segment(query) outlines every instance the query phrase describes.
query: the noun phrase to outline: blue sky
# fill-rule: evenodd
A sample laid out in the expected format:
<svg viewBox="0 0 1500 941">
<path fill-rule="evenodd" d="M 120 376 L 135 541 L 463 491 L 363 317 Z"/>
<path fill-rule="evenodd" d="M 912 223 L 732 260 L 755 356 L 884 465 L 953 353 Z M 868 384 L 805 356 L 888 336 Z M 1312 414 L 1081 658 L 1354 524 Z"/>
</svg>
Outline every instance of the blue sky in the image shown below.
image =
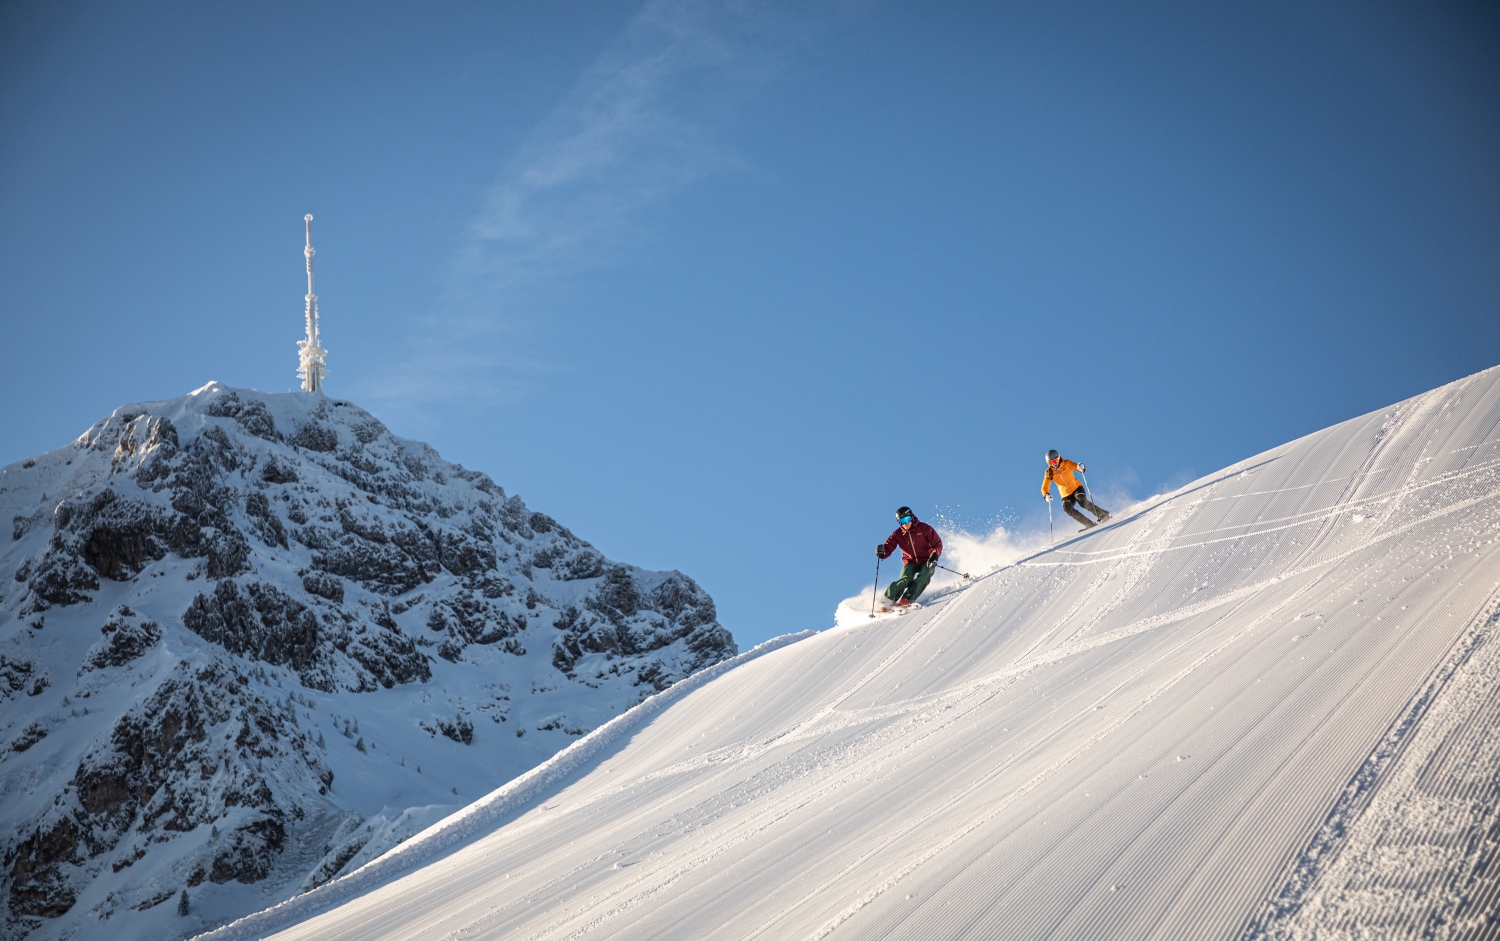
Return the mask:
<svg viewBox="0 0 1500 941">
<path fill-rule="evenodd" d="M 970 529 L 1046 527 L 1038 486 L 1047 447 L 1085 461 L 1099 490 L 1142 497 L 1302 435 L 1500 362 L 1500 13 L 1482 3 L 769 3 L 668 1 L 644 3 L 13 3 L 0 6 L 0 395 L 0 463 L 59 446 L 119 404 L 180 395 L 210 380 L 280 392 L 294 387 L 304 288 L 301 215 L 312 212 L 329 390 L 498 481 L 622 562 L 686 571 L 710 590 L 742 647 L 782 632 L 828 626 L 834 604 L 871 580 L 872 552 L 900 503 Z"/>
</svg>

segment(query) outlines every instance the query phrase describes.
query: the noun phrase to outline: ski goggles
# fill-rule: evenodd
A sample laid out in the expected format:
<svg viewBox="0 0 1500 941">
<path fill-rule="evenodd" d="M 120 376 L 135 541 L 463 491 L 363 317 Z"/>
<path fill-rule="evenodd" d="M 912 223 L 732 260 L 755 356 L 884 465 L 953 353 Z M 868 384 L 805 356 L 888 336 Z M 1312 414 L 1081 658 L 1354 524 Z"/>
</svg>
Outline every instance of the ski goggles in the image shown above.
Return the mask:
<svg viewBox="0 0 1500 941">
<path fill-rule="evenodd" d="M 898 524 L 908 524 L 913 522 L 913 517 L 909 515 L 898 517 Z"/>
</svg>

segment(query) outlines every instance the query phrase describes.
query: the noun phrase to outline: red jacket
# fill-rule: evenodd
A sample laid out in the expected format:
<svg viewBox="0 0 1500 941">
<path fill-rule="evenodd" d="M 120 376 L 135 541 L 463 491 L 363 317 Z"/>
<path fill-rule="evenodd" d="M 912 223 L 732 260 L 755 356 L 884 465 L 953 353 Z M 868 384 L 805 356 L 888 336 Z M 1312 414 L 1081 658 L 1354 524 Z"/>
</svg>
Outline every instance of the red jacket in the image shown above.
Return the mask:
<svg viewBox="0 0 1500 941">
<path fill-rule="evenodd" d="M 913 522 L 909 531 L 903 532 L 899 525 L 882 545 L 879 557 L 883 559 L 889 557 L 896 548 L 900 547 L 904 565 L 916 562 L 925 564 L 930 557 L 941 553 L 943 546 L 942 542 L 936 531 L 929 524 L 917 520 L 913 514 Z"/>
</svg>

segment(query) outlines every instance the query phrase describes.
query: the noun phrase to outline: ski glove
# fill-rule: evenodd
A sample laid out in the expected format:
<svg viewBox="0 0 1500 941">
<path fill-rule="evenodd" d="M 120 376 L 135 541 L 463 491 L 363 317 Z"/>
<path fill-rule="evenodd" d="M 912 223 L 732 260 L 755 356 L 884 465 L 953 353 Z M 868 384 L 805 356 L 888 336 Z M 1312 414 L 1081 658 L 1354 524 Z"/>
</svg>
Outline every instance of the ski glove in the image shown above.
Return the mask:
<svg viewBox="0 0 1500 941">
<path fill-rule="evenodd" d="M 1086 467 L 1081 464 L 1077 467 L 1080 473 L 1086 473 Z"/>
<path fill-rule="evenodd" d="M 935 567 L 937 563 L 938 555 L 937 553 L 933 553 L 928 559 L 927 562 L 928 566 Z"/>
<path fill-rule="evenodd" d="M 1049 503 L 1053 501 L 1053 496 L 1049 493 L 1044 495 L 1044 499 Z"/>
<path fill-rule="evenodd" d="M 884 545 L 879 543 L 875 548 L 875 553 L 879 559 L 883 559 L 887 556 L 883 553 Z"/>
</svg>

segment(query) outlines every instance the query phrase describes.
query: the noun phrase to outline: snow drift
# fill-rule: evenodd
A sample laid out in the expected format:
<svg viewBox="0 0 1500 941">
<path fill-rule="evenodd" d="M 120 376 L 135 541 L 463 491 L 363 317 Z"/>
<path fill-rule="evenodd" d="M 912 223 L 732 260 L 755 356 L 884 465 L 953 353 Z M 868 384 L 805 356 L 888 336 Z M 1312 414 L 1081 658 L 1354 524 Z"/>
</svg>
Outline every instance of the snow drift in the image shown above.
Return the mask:
<svg viewBox="0 0 1500 941">
<path fill-rule="evenodd" d="M 981 938 L 1492 937 L 1497 931 L 1497 777 L 1500 760 L 1500 551 L 1500 367 L 1261 454 L 1142 505 L 1116 522 L 930 599 L 916 614 L 839 628 L 741 656 L 734 667 L 648 701 L 538 769 L 533 788 L 501 790 L 468 809 L 472 830 L 434 828 L 357 873 L 212 934 L 212 938 Z"/>
</svg>

